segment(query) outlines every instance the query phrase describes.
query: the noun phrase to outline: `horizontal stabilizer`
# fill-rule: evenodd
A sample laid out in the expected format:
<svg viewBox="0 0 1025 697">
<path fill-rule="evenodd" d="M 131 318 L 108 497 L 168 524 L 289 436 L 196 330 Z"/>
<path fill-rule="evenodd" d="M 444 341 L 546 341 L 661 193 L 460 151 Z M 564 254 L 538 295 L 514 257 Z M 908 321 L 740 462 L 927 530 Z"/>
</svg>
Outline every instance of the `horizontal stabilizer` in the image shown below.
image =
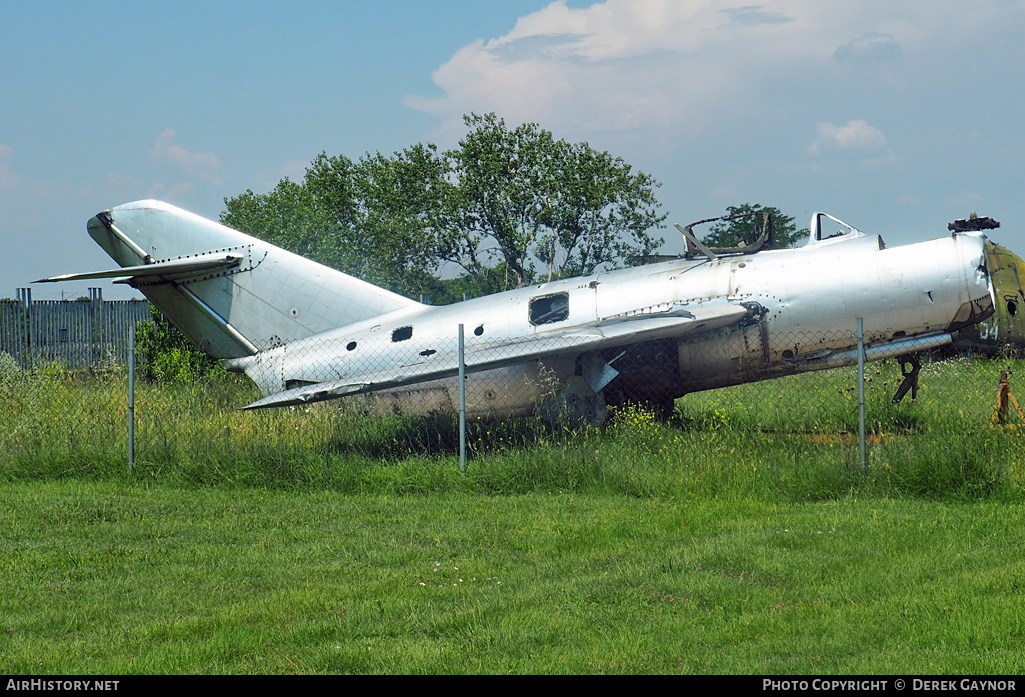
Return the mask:
<svg viewBox="0 0 1025 697">
<path fill-rule="evenodd" d="M 227 268 L 238 265 L 243 260 L 243 255 L 230 253 L 200 255 L 196 257 L 136 266 L 131 266 L 105 271 L 70 274 L 36 280 L 40 283 L 110 278 L 125 279 L 145 278 L 152 280 L 162 278 L 168 281 L 178 281 L 204 274 L 214 269 Z"/>
</svg>

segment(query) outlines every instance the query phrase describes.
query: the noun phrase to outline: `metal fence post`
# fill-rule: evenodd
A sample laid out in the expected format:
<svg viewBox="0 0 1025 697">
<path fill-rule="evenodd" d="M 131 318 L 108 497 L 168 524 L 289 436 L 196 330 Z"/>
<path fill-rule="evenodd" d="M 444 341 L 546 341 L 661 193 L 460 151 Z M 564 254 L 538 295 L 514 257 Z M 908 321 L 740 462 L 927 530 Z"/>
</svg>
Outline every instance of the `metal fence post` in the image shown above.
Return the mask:
<svg viewBox="0 0 1025 697">
<path fill-rule="evenodd" d="M 857 320 L 858 364 L 859 406 L 859 445 L 861 472 L 864 477 L 867 473 L 866 448 L 865 403 L 865 352 L 863 320 L 860 316 Z"/>
<path fill-rule="evenodd" d="M 460 322 L 458 329 L 459 399 L 459 407 L 460 469 L 461 475 L 465 475 L 465 469 L 466 455 L 465 451 L 466 445 L 466 424 L 465 401 L 465 366 L 464 343 L 464 325 Z"/>
<path fill-rule="evenodd" d="M 101 312 L 103 304 L 101 288 L 88 288 L 90 304 L 88 337 L 89 347 L 89 363 L 92 368 L 96 369 L 100 368 L 100 360 L 102 353 L 101 335 L 102 331 Z"/>
<path fill-rule="evenodd" d="M 21 354 L 20 366 L 22 370 L 29 371 L 33 370 L 32 349 L 33 345 L 31 328 L 32 324 L 31 317 L 32 311 L 31 288 L 18 288 L 18 300 L 21 304 L 22 310 L 18 319 L 19 347 Z"/>
<path fill-rule="evenodd" d="M 128 415 L 129 419 L 128 428 L 128 457 L 129 473 L 132 474 L 134 469 L 134 456 L 135 452 L 134 435 L 135 384 L 135 326 L 133 322 L 129 328 L 128 367 L 128 385 L 129 389 L 128 404 Z"/>
</svg>

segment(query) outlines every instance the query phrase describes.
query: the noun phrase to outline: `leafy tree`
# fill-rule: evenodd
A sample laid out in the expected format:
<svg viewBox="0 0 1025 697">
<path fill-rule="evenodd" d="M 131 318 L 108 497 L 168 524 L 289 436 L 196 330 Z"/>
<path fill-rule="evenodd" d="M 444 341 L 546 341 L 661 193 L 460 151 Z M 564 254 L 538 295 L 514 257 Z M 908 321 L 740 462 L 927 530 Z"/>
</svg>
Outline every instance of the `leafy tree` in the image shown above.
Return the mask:
<svg viewBox="0 0 1025 697">
<path fill-rule="evenodd" d="M 504 262 L 507 287 L 520 287 L 535 280 L 535 260 L 543 265 L 548 279 L 566 274 L 589 274 L 602 265 L 613 265 L 625 256 L 650 253 L 663 242 L 650 236 L 648 229 L 661 226 L 665 216 L 659 214 L 653 191 L 659 184 L 645 173 L 634 174 L 623 160 L 591 148 L 585 143 L 572 145 L 530 122 L 509 130 L 503 119 L 493 113 L 463 117 L 470 132 L 449 155 L 453 164 L 458 225 L 441 246 L 446 259 L 455 262 L 480 283 L 482 290 L 491 291 L 487 272 Z"/>
<path fill-rule="evenodd" d="M 358 208 L 353 228 L 354 236 L 363 242 L 360 247 L 365 263 L 365 272 L 355 274 L 370 282 L 388 286 L 414 297 L 422 293 L 437 295 L 440 291 L 436 272 L 441 262 L 438 245 L 452 225 L 453 186 L 449 181 L 448 157 L 438 154 L 435 145 L 417 144 L 390 157 L 379 154 L 365 157 L 360 163 L 355 184 Z"/>
<path fill-rule="evenodd" d="M 444 166 L 432 147 L 417 145 L 390 158 L 378 155 L 354 162 L 343 155 L 330 157 L 322 153 L 311 163 L 301 184 L 284 178 L 269 194 L 258 195 L 249 190 L 237 197 L 225 199 L 226 210 L 220 217 L 224 224 L 331 267 L 413 297 L 432 288 L 436 279 L 432 273 L 437 267 L 432 221 L 443 210 Z"/>
<path fill-rule="evenodd" d="M 529 257 L 530 246 L 538 237 L 542 223 L 541 218 L 546 194 L 551 188 L 553 138 L 533 124 L 525 124 L 511 130 L 493 112 L 484 116 L 472 114 L 463 118 L 470 131 L 457 148 L 449 153 L 457 185 L 454 191 L 455 223 L 440 242 L 439 249 L 446 260 L 456 263 L 478 282 L 483 290 L 490 290 L 485 276 L 499 261 L 504 262 L 509 287 L 519 287 L 531 282 L 534 272 Z"/>
<path fill-rule="evenodd" d="M 150 321 L 138 323 L 136 333 L 136 352 L 140 359 L 140 374 L 144 378 L 160 382 L 189 382 L 207 375 L 213 370 L 220 370 L 215 360 L 207 356 L 193 344 L 176 328 L 163 315 L 159 310 L 152 306 L 149 308 Z"/>
<path fill-rule="evenodd" d="M 256 194 L 249 190 L 232 199 L 225 199 L 226 209 L 221 216 L 221 223 L 334 268 L 346 267 L 351 263 L 344 240 L 339 239 L 339 227 L 329 214 L 320 207 L 307 186 L 285 178 L 268 194 Z"/>
<path fill-rule="evenodd" d="M 772 216 L 773 238 L 769 248 L 774 249 L 794 247 L 809 236 L 808 228 L 797 230 L 793 217 L 787 216 L 775 207 L 746 203 L 739 206 L 729 206 L 724 217 L 745 216 L 730 220 L 720 220 L 713 224 L 709 234 L 701 239 L 708 247 L 729 247 L 751 243 L 757 236 L 756 227 L 760 228 L 763 220 L 763 214 L 767 212 Z"/>
<path fill-rule="evenodd" d="M 249 191 L 226 200 L 221 220 L 225 224 L 332 267 L 415 298 L 422 292 L 441 302 L 523 286 L 541 275 L 549 279 L 568 274 L 587 274 L 654 251 L 663 242 L 648 233 L 663 223 L 653 191 L 659 184 L 647 174 L 636 173 L 621 159 L 593 149 L 585 143 L 571 144 L 530 123 L 511 129 L 494 114 L 464 116 L 469 132 L 456 149 L 441 154 L 433 144 L 418 144 L 390 156 L 367 154 L 357 162 L 342 155 L 331 157 L 322 152 L 308 167 L 302 183 L 284 179 L 269 193 L 261 195 Z M 458 279 L 441 281 L 440 271 L 446 263 L 456 264 L 464 274 Z"/>
<path fill-rule="evenodd" d="M 629 257 L 644 257 L 653 254 L 664 241 L 660 238 L 653 238 L 648 230 L 662 226 L 666 214 L 658 215 L 659 204 L 654 196 L 654 189 L 660 185 L 646 173 L 632 173 L 632 168 L 620 158 L 613 158 L 609 153 L 596 151 L 584 143 L 570 145 L 560 141 L 554 194 L 543 217 L 551 231 L 538 241 L 538 256 L 548 267 L 548 277 L 570 275 L 589 275 L 601 266 L 612 266 Z"/>
</svg>

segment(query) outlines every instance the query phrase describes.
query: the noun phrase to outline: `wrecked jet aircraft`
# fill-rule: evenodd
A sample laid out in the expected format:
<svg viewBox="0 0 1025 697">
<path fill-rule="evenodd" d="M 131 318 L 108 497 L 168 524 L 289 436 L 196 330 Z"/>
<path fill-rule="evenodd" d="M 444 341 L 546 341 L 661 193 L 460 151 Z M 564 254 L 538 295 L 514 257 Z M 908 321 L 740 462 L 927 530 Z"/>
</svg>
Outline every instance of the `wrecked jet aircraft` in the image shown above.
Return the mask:
<svg viewBox="0 0 1025 697">
<path fill-rule="evenodd" d="M 426 306 L 160 201 L 138 201 L 100 213 L 87 222 L 89 234 L 122 268 L 103 272 L 65 275 L 41 281 L 114 278 L 140 290 L 190 339 L 229 370 L 245 372 L 266 395 L 245 408 L 297 405 L 362 394 L 376 407 L 399 412 L 451 411 L 458 402 L 458 324 L 466 326 L 467 413 L 502 417 L 555 409 L 572 420 L 602 423 L 607 405 L 639 400 L 669 410 L 675 399 L 690 392 L 857 363 L 856 318 L 863 317 L 868 360 L 904 355 L 949 343 L 953 332 L 991 317 L 995 300 L 981 234 L 959 232 L 933 241 L 890 248 L 876 235 L 868 235 L 824 213 L 815 213 L 806 245 L 785 250 L 709 250 L 685 227 L 690 253 L 675 260 L 539 284 L 445 306 Z"/>
</svg>

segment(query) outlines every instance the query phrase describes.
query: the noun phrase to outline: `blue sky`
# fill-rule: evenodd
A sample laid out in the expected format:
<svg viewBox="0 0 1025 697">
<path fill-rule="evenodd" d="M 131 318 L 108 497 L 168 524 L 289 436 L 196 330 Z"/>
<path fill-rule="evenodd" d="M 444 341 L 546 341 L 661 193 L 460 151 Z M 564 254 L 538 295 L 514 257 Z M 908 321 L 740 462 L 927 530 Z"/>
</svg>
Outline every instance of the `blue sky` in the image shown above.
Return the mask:
<svg viewBox="0 0 1025 697">
<path fill-rule="evenodd" d="M 1025 254 L 1025 134 L 1021 133 L 1025 106 L 1025 0 L 862 0 L 856 3 L 776 0 L 755 5 L 697 0 L 509 1 L 498 3 L 397 0 L 378 2 L 235 3 L 0 2 L 4 28 L 0 59 L 0 298 L 44 275 L 110 268 L 111 262 L 85 234 L 85 221 L 96 212 L 132 200 L 156 197 L 216 219 L 225 199 L 247 190 L 266 192 L 283 176 L 298 177 L 319 151 L 356 157 L 366 152 L 391 152 L 425 140 L 450 148 L 462 135 L 462 113 L 495 111 L 511 124 L 534 121 L 561 137 L 612 152 L 662 182 L 659 196 L 670 222 L 684 223 L 722 213 L 728 205 L 751 202 L 777 206 L 804 226 L 812 211 L 825 210 L 896 245 L 943 235 L 948 222 L 975 210 L 1003 221 L 993 239 Z M 36 299 L 83 295 L 87 284 L 32 286 Z M 667 252 L 681 248 L 678 236 L 665 229 Z M 129 296 L 106 284 L 105 297 Z"/>
</svg>

